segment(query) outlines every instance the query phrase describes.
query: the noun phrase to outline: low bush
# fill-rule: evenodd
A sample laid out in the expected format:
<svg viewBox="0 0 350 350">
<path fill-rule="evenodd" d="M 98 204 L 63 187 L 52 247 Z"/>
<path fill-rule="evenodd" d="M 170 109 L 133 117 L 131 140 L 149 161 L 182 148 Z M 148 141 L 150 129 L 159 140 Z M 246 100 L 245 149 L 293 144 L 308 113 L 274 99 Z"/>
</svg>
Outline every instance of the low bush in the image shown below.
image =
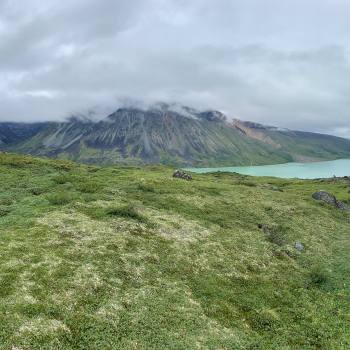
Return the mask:
<svg viewBox="0 0 350 350">
<path fill-rule="evenodd" d="M 4 206 L 0 206 L 0 217 L 6 216 L 9 212 L 10 214 L 10 209 L 8 207 Z"/>
<path fill-rule="evenodd" d="M 53 205 L 64 205 L 69 203 L 73 200 L 73 196 L 70 193 L 66 192 L 60 192 L 58 193 L 53 193 L 47 196 L 48 201 Z"/>
<path fill-rule="evenodd" d="M 45 191 L 45 189 L 44 188 L 36 187 L 32 187 L 34 188 L 30 188 L 30 193 L 36 196 L 43 194 Z"/>
<path fill-rule="evenodd" d="M 86 215 L 93 219 L 98 220 L 104 219 L 107 215 L 106 210 L 105 208 L 97 207 L 81 207 L 79 210 Z"/>
<path fill-rule="evenodd" d="M 3 154 L 5 155 L 0 155 L 0 164 L 10 166 L 14 168 L 25 168 L 31 165 L 34 165 L 39 163 L 43 161 L 28 157 L 17 155 L 11 155 Z"/>
<path fill-rule="evenodd" d="M 101 184 L 94 182 L 90 181 L 92 182 L 82 182 L 76 185 L 76 189 L 81 192 L 84 193 L 95 193 L 102 187 Z"/>
<path fill-rule="evenodd" d="M 283 246 L 286 243 L 285 240 L 283 233 L 277 230 L 277 229 L 273 229 L 268 235 L 268 241 L 279 246 Z"/>
<path fill-rule="evenodd" d="M 240 185 L 241 185 L 249 187 L 256 187 L 257 185 L 257 184 L 251 181 L 241 180 L 237 181 L 237 184 Z"/>
<path fill-rule="evenodd" d="M 56 161 L 52 163 L 52 166 L 57 169 L 61 171 L 70 171 L 74 166 L 75 168 L 75 164 L 70 161 L 66 160 L 56 160 Z"/>
<path fill-rule="evenodd" d="M 270 225 L 272 226 L 261 224 L 263 225 L 259 225 L 259 229 L 260 227 L 266 235 L 266 237 L 269 242 L 274 244 L 278 246 L 282 246 L 287 243 L 286 242 L 285 234 L 286 228 L 285 228 L 280 225 Z"/>
<path fill-rule="evenodd" d="M 311 271 L 309 275 L 309 279 L 308 284 L 310 286 L 321 288 L 326 288 L 324 287 L 330 286 L 331 282 L 330 281 L 330 275 L 328 271 L 324 269 L 319 266 L 315 266 Z"/>
<path fill-rule="evenodd" d="M 55 176 L 53 179 L 54 182 L 58 184 L 64 184 L 70 181 L 69 177 L 67 175 L 62 174 Z"/>
<path fill-rule="evenodd" d="M 115 216 L 132 219 L 143 223 L 147 223 L 148 222 L 147 218 L 143 215 L 139 213 L 135 206 L 135 205 L 130 204 L 118 207 L 111 207 L 106 209 L 106 214 L 109 216 Z"/>
<path fill-rule="evenodd" d="M 257 331 L 272 331 L 276 325 L 277 324 L 278 324 L 276 316 L 275 316 L 273 311 L 267 310 L 268 311 L 264 310 L 259 312 L 256 311 L 251 314 L 249 318 L 250 318 L 250 323 L 253 329 Z"/>
<path fill-rule="evenodd" d="M 93 193 L 85 193 L 82 195 L 82 199 L 86 202 L 92 202 L 98 200 L 100 197 L 97 195 Z"/>
<path fill-rule="evenodd" d="M 15 201 L 9 196 L 5 196 L 7 195 L 0 197 L 0 205 L 6 205 L 4 206 L 10 205 Z"/>
<path fill-rule="evenodd" d="M 138 190 L 145 192 L 149 192 L 154 193 L 155 191 L 155 190 L 154 186 L 153 186 L 149 184 L 142 183 L 138 185 Z"/>
</svg>

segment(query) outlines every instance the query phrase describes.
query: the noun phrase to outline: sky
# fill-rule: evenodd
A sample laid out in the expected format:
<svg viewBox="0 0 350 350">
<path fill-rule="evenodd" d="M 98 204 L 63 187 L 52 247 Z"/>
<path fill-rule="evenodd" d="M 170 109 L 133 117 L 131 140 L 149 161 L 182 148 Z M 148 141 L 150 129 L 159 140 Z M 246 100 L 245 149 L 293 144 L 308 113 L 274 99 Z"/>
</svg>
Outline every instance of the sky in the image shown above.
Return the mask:
<svg viewBox="0 0 350 350">
<path fill-rule="evenodd" d="M 174 102 L 201 109 L 218 109 L 231 118 L 238 118 L 287 128 L 321 132 L 350 137 L 350 0 L 88 0 L 0 0 L 0 121 L 28 121 L 59 120 L 75 114 L 94 114 L 102 116 L 126 103 Z"/>
</svg>

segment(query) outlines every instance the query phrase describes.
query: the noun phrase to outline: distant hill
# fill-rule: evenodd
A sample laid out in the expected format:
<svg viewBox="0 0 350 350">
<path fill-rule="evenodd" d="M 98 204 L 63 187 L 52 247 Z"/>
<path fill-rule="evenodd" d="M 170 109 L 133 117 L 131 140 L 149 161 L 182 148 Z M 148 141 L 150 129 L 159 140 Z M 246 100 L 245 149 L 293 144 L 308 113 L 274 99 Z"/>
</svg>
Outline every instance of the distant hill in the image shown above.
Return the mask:
<svg viewBox="0 0 350 350">
<path fill-rule="evenodd" d="M 22 153 L 69 159 L 81 162 L 106 164 L 123 163 L 135 164 L 142 163 L 159 163 L 186 166 L 207 166 L 265 164 L 295 161 L 307 161 L 332 159 L 350 157 L 350 140 L 328 135 L 286 130 L 238 120 L 229 121 L 225 115 L 218 111 L 200 111 L 187 107 L 174 108 L 164 104 L 146 110 L 134 108 L 121 108 L 100 121 L 78 118 L 72 118 L 64 122 L 51 122 L 31 124 L 19 123 L 0 123 L 0 148 Z"/>
</svg>

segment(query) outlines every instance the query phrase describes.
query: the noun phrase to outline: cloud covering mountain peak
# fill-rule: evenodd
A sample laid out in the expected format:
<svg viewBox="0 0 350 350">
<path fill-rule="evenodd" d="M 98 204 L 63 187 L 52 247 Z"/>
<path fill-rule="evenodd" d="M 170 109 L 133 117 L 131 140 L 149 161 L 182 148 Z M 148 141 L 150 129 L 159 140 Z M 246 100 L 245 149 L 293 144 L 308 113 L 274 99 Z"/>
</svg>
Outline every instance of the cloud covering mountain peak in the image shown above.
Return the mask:
<svg viewBox="0 0 350 350">
<path fill-rule="evenodd" d="M 0 73 L 2 77 L 0 84 L 1 103 L 0 120 L 55 120 L 92 109 L 111 110 L 123 100 L 130 98 L 142 101 L 148 105 L 160 100 L 170 104 L 175 101 L 201 109 L 223 109 L 228 115 L 289 128 L 325 132 L 348 136 L 350 119 L 348 96 L 350 77 L 349 41 L 350 25 L 347 16 L 350 6 L 346 0 L 287 0 L 282 2 L 275 0 L 200 1 L 160 0 L 111 1 L 79 0 L 70 3 L 54 0 L 47 3 L 37 0 L 26 3 L 18 0 L 0 1 Z"/>
</svg>

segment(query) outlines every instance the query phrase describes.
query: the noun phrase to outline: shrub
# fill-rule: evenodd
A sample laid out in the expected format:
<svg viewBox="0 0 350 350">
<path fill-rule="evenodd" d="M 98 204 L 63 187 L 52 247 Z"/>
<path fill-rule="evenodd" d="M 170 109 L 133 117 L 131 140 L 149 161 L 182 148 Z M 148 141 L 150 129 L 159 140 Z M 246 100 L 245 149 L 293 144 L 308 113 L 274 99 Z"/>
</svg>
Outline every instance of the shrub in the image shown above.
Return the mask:
<svg viewBox="0 0 350 350">
<path fill-rule="evenodd" d="M 60 170 L 64 171 L 68 171 L 72 169 L 75 165 L 71 161 L 65 160 L 55 160 L 57 161 L 53 162 L 52 166 L 57 169 Z"/>
<path fill-rule="evenodd" d="M 154 193 L 155 191 L 155 190 L 154 186 L 153 186 L 149 184 L 146 184 L 142 183 L 138 185 L 138 189 L 141 191 L 145 192 L 149 192 Z"/>
<path fill-rule="evenodd" d="M 0 206 L 0 217 L 6 216 L 10 211 L 10 209 L 8 207 L 4 206 Z"/>
<path fill-rule="evenodd" d="M 2 196 L 4 197 L 0 197 L 0 205 L 6 205 L 4 206 L 10 205 L 15 201 L 9 196 Z"/>
<path fill-rule="evenodd" d="M 76 187 L 80 192 L 87 193 L 95 193 L 101 188 L 101 184 L 94 182 L 82 182 L 78 184 L 77 183 Z"/>
<path fill-rule="evenodd" d="M 7 165 L 16 168 L 25 168 L 31 165 L 34 165 L 40 162 L 40 161 L 34 158 L 16 155 L 5 155 L 4 157 L 0 157 L 0 164 Z"/>
<path fill-rule="evenodd" d="M 93 219 L 97 219 L 98 220 L 103 219 L 106 217 L 107 213 L 105 209 L 100 207 L 83 207 L 79 209 L 86 215 Z"/>
<path fill-rule="evenodd" d="M 73 200 L 73 196 L 69 193 L 65 192 L 61 192 L 59 193 L 54 193 L 47 196 L 48 201 L 53 205 L 63 205 L 67 204 Z"/>
<path fill-rule="evenodd" d="M 282 233 L 276 229 L 277 230 L 272 230 L 268 235 L 268 239 L 270 242 L 279 246 L 283 246 L 285 243 L 285 239 Z"/>
<path fill-rule="evenodd" d="M 90 166 L 88 169 L 88 170 L 90 173 L 94 173 L 100 170 L 100 169 L 101 168 L 97 167 Z"/>
<path fill-rule="evenodd" d="M 285 237 L 285 231 L 286 229 L 280 225 L 271 225 L 271 226 L 263 224 L 261 224 L 257 226 L 263 230 L 263 231 L 266 235 L 267 240 L 271 243 L 275 244 L 279 246 L 283 246 L 286 242 Z"/>
<path fill-rule="evenodd" d="M 274 319 L 267 314 L 266 313 L 262 313 L 254 312 L 256 313 L 251 316 L 250 322 L 252 326 L 252 328 L 258 331 L 270 331 L 273 329 L 274 325 Z"/>
<path fill-rule="evenodd" d="M 330 277 L 329 272 L 322 268 L 318 266 L 312 269 L 309 276 L 309 285 L 310 285 L 321 288 L 325 286 L 326 285 L 330 284 Z"/>
<path fill-rule="evenodd" d="M 54 182 L 58 184 L 64 184 L 68 182 L 70 181 L 68 180 L 70 180 L 68 176 L 63 174 L 62 174 L 55 176 L 53 179 Z"/>
<path fill-rule="evenodd" d="M 256 187 L 257 185 L 257 184 L 251 181 L 244 180 L 240 180 L 236 182 L 238 183 L 236 184 L 250 187 Z"/>
<path fill-rule="evenodd" d="M 110 216 L 115 216 L 132 219 L 143 223 L 147 223 L 148 221 L 146 217 L 139 213 L 134 205 L 130 204 L 118 207 L 114 207 L 106 209 L 106 214 Z"/>
<path fill-rule="evenodd" d="M 30 191 L 32 194 L 36 196 L 41 194 L 45 192 L 46 191 L 42 188 L 38 187 L 33 187 L 35 188 L 31 188 Z"/>
<path fill-rule="evenodd" d="M 82 196 L 83 200 L 86 202 L 92 202 L 97 200 L 98 199 L 99 199 L 98 195 L 96 195 L 92 193 L 84 193 Z"/>
</svg>

